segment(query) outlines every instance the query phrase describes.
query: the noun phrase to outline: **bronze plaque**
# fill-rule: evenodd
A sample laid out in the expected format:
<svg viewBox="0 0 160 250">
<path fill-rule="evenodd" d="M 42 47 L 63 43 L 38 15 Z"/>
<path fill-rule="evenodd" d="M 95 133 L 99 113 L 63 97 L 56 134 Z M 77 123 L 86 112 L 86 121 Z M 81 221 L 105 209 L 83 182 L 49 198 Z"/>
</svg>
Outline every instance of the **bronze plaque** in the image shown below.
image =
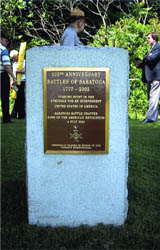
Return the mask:
<svg viewBox="0 0 160 250">
<path fill-rule="evenodd" d="M 109 137 L 109 68 L 92 68 L 84 67 L 86 68 L 60 67 L 51 67 L 47 68 L 43 68 L 44 86 L 44 153 L 79 154 L 87 154 L 108 153 Z"/>
</svg>

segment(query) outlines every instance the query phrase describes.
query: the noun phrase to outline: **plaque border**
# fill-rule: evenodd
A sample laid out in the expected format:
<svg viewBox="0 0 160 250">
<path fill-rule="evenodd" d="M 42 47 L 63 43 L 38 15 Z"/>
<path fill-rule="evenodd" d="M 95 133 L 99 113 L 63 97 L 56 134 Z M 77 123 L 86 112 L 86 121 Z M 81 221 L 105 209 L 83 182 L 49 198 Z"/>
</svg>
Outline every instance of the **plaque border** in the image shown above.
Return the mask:
<svg viewBox="0 0 160 250">
<path fill-rule="evenodd" d="M 44 116 L 43 114 L 44 122 L 44 153 L 47 154 L 95 154 L 108 154 L 109 152 L 109 99 L 110 79 L 110 68 L 108 67 L 43 67 L 43 98 Z M 47 72 L 49 71 L 102 71 L 106 73 L 106 86 L 105 90 L 106 90 L 105 110 L 105 150 L 103 151 L 92 150 L 88 151 L 80 150 L 48 150 L 47 147 L 47 80 Z"/>
</svg>

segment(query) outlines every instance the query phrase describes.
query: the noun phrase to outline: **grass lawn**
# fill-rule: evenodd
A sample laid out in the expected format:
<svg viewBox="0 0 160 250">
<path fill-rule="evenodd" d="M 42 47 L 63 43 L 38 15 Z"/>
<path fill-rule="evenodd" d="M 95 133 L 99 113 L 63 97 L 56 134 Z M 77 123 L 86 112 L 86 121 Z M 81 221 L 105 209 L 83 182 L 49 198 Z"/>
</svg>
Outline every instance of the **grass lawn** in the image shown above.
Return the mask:
<svg viewBox="0 0 160 250">
<path fill-rule="evenodd" d="M 96 249 L 99 250 L 105 249 L 112 250 L 160 250 L 160 121 L 153 124 L 143 124 L 135 120 L 130 120 L 130 152 L 129 175 L 128 184 L 129 198 L 129 209 L 127 221 L 124 226 L 119 227 L 107 226 L 100 224 L 94 227 L 90 227 L 85 225 L 76 228 L 64 227 L 50 228 L 52 227 L 41 227 L 28 225 L 27 218 L 27 208 L 25 170 L 25 120 L 14 120 L 14 124 L 2 124 L 1 128 L 2 148 L 1 173 L 2 171 L 1 187 L 2 203 L 1 207 L 2 215 L 2 250 L 50 250 L 54 249 L 61 250 L 71 249 L 92 250 Z"/>
</svg>

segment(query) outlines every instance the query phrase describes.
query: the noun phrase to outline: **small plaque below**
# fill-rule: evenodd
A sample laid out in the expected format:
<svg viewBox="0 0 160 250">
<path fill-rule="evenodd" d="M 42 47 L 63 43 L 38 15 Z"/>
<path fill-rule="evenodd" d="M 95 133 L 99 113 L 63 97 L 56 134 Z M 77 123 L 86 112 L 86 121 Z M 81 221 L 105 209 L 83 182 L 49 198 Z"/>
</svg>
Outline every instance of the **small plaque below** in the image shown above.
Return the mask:
<svg viewBox="0 0 160 250">
<path fill-rule="evenodd" d="M 109 68 L 76 68 L 51 67 L 47 68 L 43 68 L 44 86 L 44 153 L 65 154 L 87 154 L 108 153 L 109 137 Z"/>
</svg>

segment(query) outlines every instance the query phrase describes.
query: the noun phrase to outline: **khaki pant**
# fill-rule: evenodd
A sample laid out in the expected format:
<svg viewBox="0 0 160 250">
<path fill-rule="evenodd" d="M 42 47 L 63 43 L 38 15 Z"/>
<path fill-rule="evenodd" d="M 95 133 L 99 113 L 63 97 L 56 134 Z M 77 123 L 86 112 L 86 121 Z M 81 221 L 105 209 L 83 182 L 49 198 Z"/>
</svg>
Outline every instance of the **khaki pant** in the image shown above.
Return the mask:
<svg viewBox="0 0 160 250">
<path fill-rule="evenodd" d="M 158 113 L 159 105 L 158 105 L 160 97 L 160 81 L 154 81 L 150 83 L 149 100 L 149 107 L 146 119 L 147 120 L 157 121 L 158 119 Z"/>
</svg>

